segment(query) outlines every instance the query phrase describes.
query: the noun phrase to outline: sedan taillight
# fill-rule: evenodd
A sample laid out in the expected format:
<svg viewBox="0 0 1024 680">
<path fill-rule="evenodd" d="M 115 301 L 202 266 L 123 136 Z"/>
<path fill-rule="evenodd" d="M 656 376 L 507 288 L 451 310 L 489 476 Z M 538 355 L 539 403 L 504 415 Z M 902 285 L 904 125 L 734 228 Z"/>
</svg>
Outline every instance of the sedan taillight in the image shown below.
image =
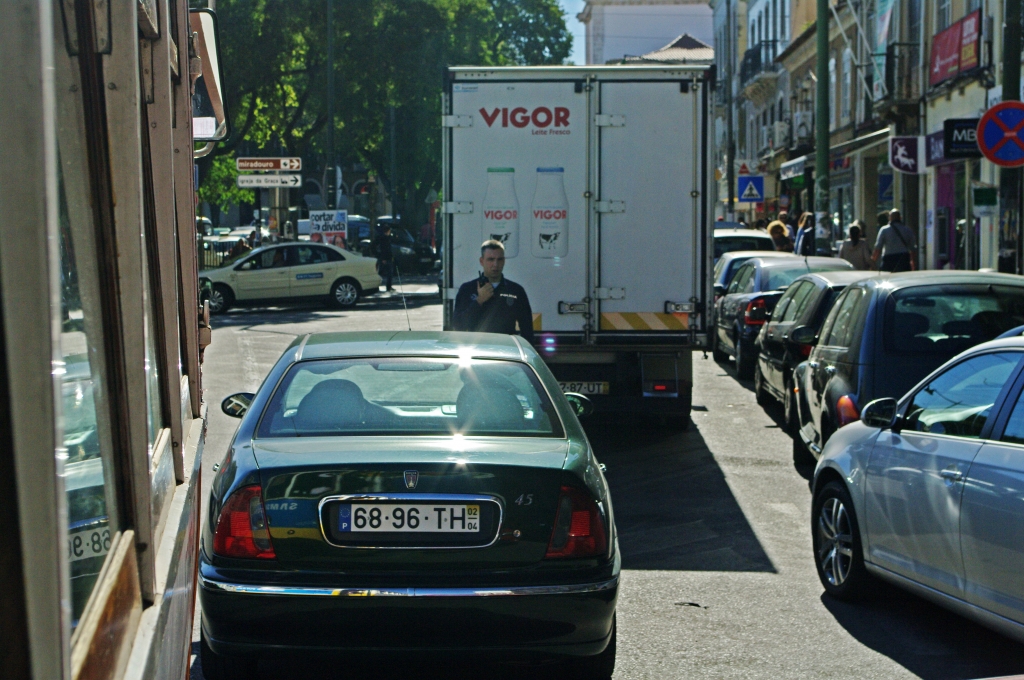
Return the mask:
<svg viewBox="0 0 1024 680">
<path fill-rule="evenodd" d="M 259 484 L 238 489 L 228 499 L 220 513 L 214 533 L 214 553 L 221 557 L 256 559 L 275 559 L 276 555 L 272 544 L 262 498 L 262 491 Z"/>
<path fill-rule="evenodd" d="M 586 491 L 574 487 L 562 486 L 554 526 L 545 558 L 568 558 L 591 557 L 603 554 L 607 549 L 607 535 L 598 505 Z"/>
<path fill-rule="evenodd" d="M 747 303 L 744 315 L 744 320 L 747 325 L 763 325 L 767 317 L 767 308 L 766 301 L 762 298 L 756 298 Z"/>
</svg>

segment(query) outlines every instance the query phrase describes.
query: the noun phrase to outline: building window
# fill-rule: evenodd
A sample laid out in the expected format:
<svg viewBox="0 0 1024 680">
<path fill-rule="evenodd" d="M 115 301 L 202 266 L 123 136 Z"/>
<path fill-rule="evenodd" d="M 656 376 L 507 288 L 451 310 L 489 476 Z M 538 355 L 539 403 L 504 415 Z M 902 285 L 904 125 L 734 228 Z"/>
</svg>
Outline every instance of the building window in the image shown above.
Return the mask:
<svg viewBox="0 0 1024 680">
<path fill-rule="evenodd" d="M 837 121 L 837 111 L 838 107 L 835 104 L 834 94 L 836 91 L 836 60 L 833 56 L 828 62 L 829 82 L 829 92 L 833 93 L 831 105 L 829 108 L 829 129 L 833 130 L 838 126 Z"/>
<path fill-rule="evenodd" d="M 842 84 L 841 93 L 840 112 L 842 124 L 846 124 L 850 121 L 851 111 L 851 94 L 852 84 L 853 56 L 851 51 L 848 49 L 843 52 L 842 69 Z"/>
<path fill-rule="evenodd" d="M 938 0 L 936 7 L 936 25 L 938 32 L 948 27 L 951 23 L 952 0 Z"/>
<path fill-rule="evenodd" d="M 967 0 L 966 7 L 966 14 L 969 14 L 981 8 L 981 0 Z"/>
</svg>

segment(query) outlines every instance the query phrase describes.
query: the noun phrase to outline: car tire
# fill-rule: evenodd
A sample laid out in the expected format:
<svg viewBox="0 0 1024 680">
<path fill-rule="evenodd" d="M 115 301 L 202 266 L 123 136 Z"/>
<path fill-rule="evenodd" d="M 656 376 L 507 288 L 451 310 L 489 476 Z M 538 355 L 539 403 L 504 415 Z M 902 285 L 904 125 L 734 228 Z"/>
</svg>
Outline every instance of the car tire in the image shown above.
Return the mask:
<svg viewBox="0 0 1024 680">
<path fill-rule="evenodd" d="M 734 361 L 737 377 L 743 380 L 748 380 L 752 378 L 754 365 L 749 356 L 750 351 L 749 348 L 744 349 L 743 341 L 739 339 L 739 333 L 737 330 L 737 341 L 735 347 L 735 352 Z"/>
<path fill-rule="evenodd" d="M 772 399 L 765 389 L 764 380 L 759 361 L 757 361 L 753 369 L 754 389 L 755 398 L 758 405 L 766 409 L 771 403 Z"/>
<path fill-rule="evenodd" d="M 796 400 L 796 395 L 794 391 L 794 386 L 791 379 L 785 380 L 785 393 L 783 402 L 784 412 L 784 422 L 787 433 L 794 437 L 798 437 L 799 428 L 798 415 Z"/>
<path fill-rule="evenodd" d="M 330 293 L 330 300 L 333 305 L 340 308 L 349 308 L 354 307 L 357 303 L 361 294 L 360 288 L 358 284 L 354 279 L 344 278 L 335 282 L 332 286 Z"/>
<path fill-rule="evenodd" d="M 205 633 L 201 628 L 200 662 L 203 676 L 206 680 L 250 680 L 257 677 L 257 660 L 249 658 L 231 657 L 215 653 L 209 646 Z"/>
<path fill-rule="evenodd" d="M 719 345 L 718 332 L 717 334 L 717 327 L 713 332 L 711 339 L 712 359 L 718 363 L 724 363 L 728 361 L 729 357 L 726 353 L 720 350 Z"/>
<path fill-rule="evenodd" d="M 233 292 L 230 287 L 225 284 L 220 283 L 216 283 L 211 290 L 209 300 L 209 310 L 211 314 L 221 314 L 227 311 L 234 303 L 234 297 Z"/>
<path fill-rule="evenodd" d="M 616 654 L 617 625 L 615 615 L 613 618 L 611 635 L 606 649 L 596 656 L 585 657 L 566 663 L 568 677 L 580 680 L 610 680 L 614 673 Z"/>
<path fill-rule="evenodd" d="M 862 599 L 870 589 L 871 577 L 864 564 L 862 547 L 856 515 L 850 495 L 844 484 L 839 481 L 831 481 L 823 486 L 815 495 L 812 505 L 812 541 L 816 568 L 822 584 L 828 594 L 838 600 L 851 601 Z"/>
</svg>

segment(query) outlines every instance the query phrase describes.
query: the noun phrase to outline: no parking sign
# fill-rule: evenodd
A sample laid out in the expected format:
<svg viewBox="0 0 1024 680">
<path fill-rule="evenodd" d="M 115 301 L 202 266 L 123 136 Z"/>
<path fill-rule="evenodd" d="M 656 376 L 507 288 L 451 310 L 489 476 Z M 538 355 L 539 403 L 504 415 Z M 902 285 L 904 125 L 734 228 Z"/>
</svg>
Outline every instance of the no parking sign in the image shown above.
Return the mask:
<svg viewBox="0 0 1024 680">
<path fill-rule="evenodd" d="M 1005 101 L 991 108 L 980 119 L 977 130 L 977 144 L 983 155 L 992 162 L 1003 167 L 1017 167 L 1024 166 L 1024 103 L 1017 101 Z"/>
</svg>

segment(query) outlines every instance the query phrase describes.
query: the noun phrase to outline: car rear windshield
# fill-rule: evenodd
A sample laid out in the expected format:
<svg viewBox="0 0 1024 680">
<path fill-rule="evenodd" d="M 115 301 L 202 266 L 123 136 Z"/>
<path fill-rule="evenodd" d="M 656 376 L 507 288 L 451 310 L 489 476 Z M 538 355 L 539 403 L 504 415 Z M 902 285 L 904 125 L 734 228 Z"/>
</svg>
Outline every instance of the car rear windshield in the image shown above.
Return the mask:
<svg viewBox="0 0 1024 680">
<path fill-rule="evenodd" d="M 774 251 L 774 245 L 770 238 L 750 236 L 731 236 L 729 237 L 718 237 L 714 239 L 714 256 L 716 259 L 721 257 L 724 253 L 745 250 L 755 250 Z"/>
<path fill-rule="evenodd" d="M 563 437 L 559 418 L 533 370 L 528 365 L 512 361 L 399 357 L 321 360 L 300 362 L 291 367 L 278 386 L 261 419 L 257 434 L 261 438 L 312 436 L 403 435 L 431 435 Z"/>
<path fill-rule="evenodd" d="M 827 264 L 808 265 L 801 262 L 788 266 L 773 266 L 767 269 L 768 281 L 765 290 L 776 290 L 788 286 L 797 278 L 805 274 L 823 271 L 831 271 L 850 268 L 844 260 L 838 260 L 835 265 Z"/>
<path fill-rule="evenodd" d="M 894 292 L 887 308 L 886 329 L 886 345 L 894 353 L 941 354 L 952 356 L 979 343 L 993 339 L 1005 331 L 1024 324 L 1024 287 L 984 285 L 955 285 L 915 287 Z"/>
</svg>

